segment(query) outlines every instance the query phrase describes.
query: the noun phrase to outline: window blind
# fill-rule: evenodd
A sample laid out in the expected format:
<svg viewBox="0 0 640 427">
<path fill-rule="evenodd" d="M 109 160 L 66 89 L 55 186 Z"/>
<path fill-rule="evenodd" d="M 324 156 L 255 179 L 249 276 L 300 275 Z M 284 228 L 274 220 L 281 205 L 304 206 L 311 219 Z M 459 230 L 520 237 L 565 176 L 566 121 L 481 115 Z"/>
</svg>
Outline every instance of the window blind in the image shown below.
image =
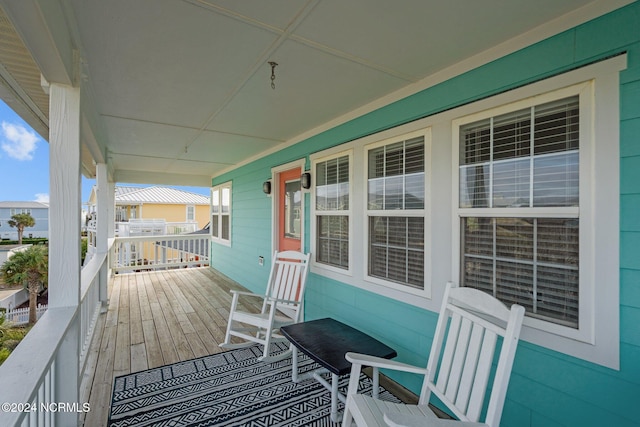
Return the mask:
<svg viewBox="0 0 640 427">
<path fill-rule="evenodd" d="M 424 179 L 425 163 L 424 136 L 411 139 L 387 145 L 370 150 L 368 156 L 368 209 L 373 210 L 424 209 Z"/>
<path fill-rule="evenodd" d="M 317 163 L 316 168 L 315 206 L 316 212 L 316 261 L 322 263 L 345 269 L 349 268 L 349 216 L 343 213 L 348 210 L 350 205 L 349 182 L 349 156 L 345 155 Z"/>
<path fill-rule="evenodd" d="M 341 157 L 321 162 L 316 165 L 316 210 L 349 210 L 349 156 L 343 156 Z"/>
<path fill-rule="evenodd" d="M 425 206 L 425 138 L 420 136 L 374 148 L 368 151 L 368 172 L 369 246 L 368 275 L 420 289 L 424 289 L 424 218 L 422 210 Z M 405 215 L 387 216 L 386 211 L 405 211 Z"/>
<path fill-rule="evenodd" d="M 369 275 L 423 289 L 424 285 L 424 219 L 420 217 L 389 217 L 375 216 L 369 218 Z"/>
<path fill-rule="evenodd" d="M 460 192 L 459 207 L 464 208 L 494 208 L 496 214 L 478 218 L 471 212 L 463 212 L 461 224 L 461 280 L 463 285 L 478 288 L 495 296 L 508 305 L 518 303 L 526 307 L 527 315 L 574 328 L 578 328 L 579 310 L 579 220 L 577 213 L 570 215 L 565 213 L 556 218 L 538 217 L 536 208 L 570 207 L 579 206 L 579 96 L 566 98 L 470 123 L 460 128 Z M 500 211 L 505 208 L 527 208 L 521 217 L 502 217 Z"/>
<path fill-rule="evenodd" d="M 464 217 L 462 223 L 463 248 L 461 277 L 463 285 L 477 288 L 492 294 L 508 305 L 517 303 L 525 307 L 529 315 L 578 328 L 579 276 L 578 272 L 579 236 L 578 221 L 574 219 L 560 218 L 504 218 Z"/>
<path fill-rule="evenodd" d="M 461 208 L 505 207 L 577 206 L 579 183 L 578 167 L 579 123 L 579 97 L 575 96 L 475 122 L 460 128 L 460 197 L 459 204 Z"/>
</svg>

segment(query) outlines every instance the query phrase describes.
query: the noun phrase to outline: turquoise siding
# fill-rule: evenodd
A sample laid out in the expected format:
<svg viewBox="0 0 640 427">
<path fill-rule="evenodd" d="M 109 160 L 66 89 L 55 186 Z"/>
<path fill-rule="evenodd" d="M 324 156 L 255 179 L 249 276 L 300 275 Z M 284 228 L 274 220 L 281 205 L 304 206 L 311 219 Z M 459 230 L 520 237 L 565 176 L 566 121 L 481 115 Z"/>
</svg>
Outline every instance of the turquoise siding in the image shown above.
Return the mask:
<svg viewBox="0 0 640 427">
<path fill-rule="evenodd" d="M 626 426 L 640 425 L 640 416 L 637 409 L 640 383 L 640 1 L 624 8 L 488 64 L 358 118 L 214 179 L 214 184 L 233 181 L 233 205 L 232 248 L 212 244 L 212 266 L 253 290 L 262 290 L 268 273 L 268 261 L 263 268 L 258 266 L 257 257 L 262 255 L 270 262 L 271 236 L 271 200 L 261 192 L 261 183 L 270 177 L 272 167 L 302 158 L 320 150 L 554 75 L 623 52 L 628 54 L 628 68 L 620 74 L 621 133 L 620 148 L 620 306 L 620 371 L 612 370 L 524 342 L 519 347 L 501 424 L 506 427 L 595 426 L 605 425 Z M 385 341 L 397 349 L 403 361 L 425 364 L 435 325 L 435 314 L 313 274 L 309 282 L 306 318 L 330 316 L 354 325 Z M 420 385 L 412 378 L 395 377 L 416 392 Z M 308 226 L 309 196 L 305 198 Z"/>
</svg>

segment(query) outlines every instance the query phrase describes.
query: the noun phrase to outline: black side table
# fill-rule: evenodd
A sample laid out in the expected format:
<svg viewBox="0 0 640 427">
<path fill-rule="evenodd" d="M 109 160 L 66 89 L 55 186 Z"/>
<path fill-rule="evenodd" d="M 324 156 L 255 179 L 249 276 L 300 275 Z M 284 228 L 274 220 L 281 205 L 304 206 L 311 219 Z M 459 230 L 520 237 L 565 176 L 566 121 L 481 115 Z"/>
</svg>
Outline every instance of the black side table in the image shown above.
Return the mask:
<svg viewBox="0 0 640 427">
<path fill-rule="evenodd" d="M 337 402 L 339 398 L 344 404 L 347 398 L 338 391 L 338 377 L 349 373 L 351 369 L 351 363 L 345 359 L 346 352 L 356 352 L 389 359 L 397 356 L 396 351 L 372 337 L 358 330 L 331 318 L 322 319 L 299 323 L 282 327 L 280 331 L 293 345 L 292 380 L 296 383 L 308 378 L 313 377 L 331 392 L 331 420 L 338 423 L 341 417 L 337 410 Z M 299 377 L 298 372 L 297 350 L 301 351 L 319 364 L 322 368 Z M 373 394 L 377 397 L 379 385 L 377 372 L 374 372 Z M 320 374 L 329 372 L 333 375 L 330 385 Z"/>
</svg>

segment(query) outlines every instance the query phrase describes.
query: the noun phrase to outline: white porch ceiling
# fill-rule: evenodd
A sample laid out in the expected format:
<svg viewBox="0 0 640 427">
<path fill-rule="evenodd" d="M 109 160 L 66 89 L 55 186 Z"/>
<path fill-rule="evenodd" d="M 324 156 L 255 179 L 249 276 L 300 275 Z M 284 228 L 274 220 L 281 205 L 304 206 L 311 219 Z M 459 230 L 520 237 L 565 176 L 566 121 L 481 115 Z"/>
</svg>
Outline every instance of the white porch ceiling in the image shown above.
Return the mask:
<svg viewBox="0 0 640 427">
<path fill-rule="evenodd" d="M 107 162 L 116 181 L 171 184 L 209 185 L 211 177 L 279 146 L 296 142 L 310 133 L 347 119 L 353 110 L 365 111 L 374 108 L 382 97 L 387 101 L 426 87 L 441 71 L 472 60 L 476 65 L 493 59 L 492 54 L 518 48 L 629 3 L 624 0 L 491 0 L 403 1 L 373 0 L 108 0 L 0 0 L 0 4 L 44 77 L 50 81 L 74 81 L 67 46 L 73 46 L 79 51 L 83 97 L 83 163 L 88 176 L 94 172 L 93 162 Z M 25 90 L 17 92 L 20 70 L 8 70 L 10 52 L 0 52 L 1 72 L 12 78 L 0 79 L 0 95 L 11 105 L 38 105 L 24 101 L 32 96 Z M 49 113 L 35 106 L 23 117 L 33 123 Z M 271 86 L 269 61 L 277 62 L 274 91 Z"/>
</svg>

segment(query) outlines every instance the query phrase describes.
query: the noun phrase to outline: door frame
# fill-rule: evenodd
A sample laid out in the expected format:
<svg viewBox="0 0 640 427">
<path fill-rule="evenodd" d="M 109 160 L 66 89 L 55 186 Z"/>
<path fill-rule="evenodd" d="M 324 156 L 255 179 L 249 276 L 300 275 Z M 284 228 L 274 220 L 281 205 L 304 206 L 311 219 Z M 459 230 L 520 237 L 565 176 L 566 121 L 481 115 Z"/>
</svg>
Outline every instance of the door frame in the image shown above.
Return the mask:
<svg viewBox="0 0 640 427">
<path fill-rule="evenodd" d="M 271 170 L 271 178 L 272 186 L 271 195 L 272 201 L 271 205 L 272 210 L 271 237 L 271 254 L 278 250 L 279 236 L 279 213 L 278 209 L 279 187 L 279 177 L 280 173 L 296 168 L 300 168 L 301 174 L 305 172 L 306 159 L 303 158 L 298 160 L 274 167 Z M 305 194 L 310 190 L 301 189 L 302 198 L 301 203 L 301 221 L 300 228 L 301 238 L 300 242 L 301 246 L 301 251 L 305 252 Z"/>
</svg>

